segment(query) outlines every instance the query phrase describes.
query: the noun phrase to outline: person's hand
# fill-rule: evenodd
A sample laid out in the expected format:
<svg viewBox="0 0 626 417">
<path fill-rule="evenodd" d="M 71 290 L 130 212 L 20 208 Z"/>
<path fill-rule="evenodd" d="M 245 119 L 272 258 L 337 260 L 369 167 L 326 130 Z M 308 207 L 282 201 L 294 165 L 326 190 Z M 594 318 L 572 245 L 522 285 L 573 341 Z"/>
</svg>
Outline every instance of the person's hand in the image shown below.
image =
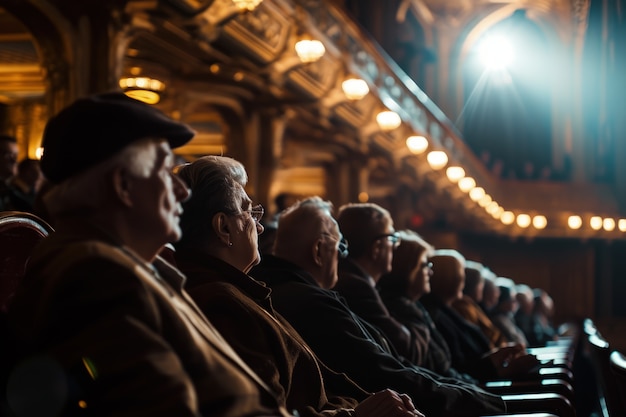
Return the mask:
<svg viewBox="0 0 626 417">
<path fill-rule="evenodd" d="M 516 344 L 496 349 L 490 352 L 489 357 L 496 370 L 499 377 L 509 378 L 529 373 L 541 363 L 535 356 L 527 353 L 523 345 Z"/>
<path fill-rule="evenodd" d="M 412 401 L 408 395 L 404 394 L 400 394 L 390 389 L 385 390 L 374 393 L 361 402 L 355 409 L 355 417 L 425 417 L 425 415 L 416 409 Z"/>
</svg>

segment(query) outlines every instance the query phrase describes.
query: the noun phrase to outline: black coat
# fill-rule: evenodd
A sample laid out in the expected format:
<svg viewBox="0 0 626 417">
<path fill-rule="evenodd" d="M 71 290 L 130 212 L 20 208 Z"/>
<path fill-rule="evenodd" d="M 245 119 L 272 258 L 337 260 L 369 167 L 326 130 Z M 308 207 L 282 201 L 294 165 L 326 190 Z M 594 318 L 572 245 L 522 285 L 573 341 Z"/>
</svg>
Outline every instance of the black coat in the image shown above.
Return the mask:
<svg viewBox="0 0 626 417">
<path fill-rule="evenodd" d="M 501 413 L 506 407 L 501 397 L 488 393 L 476 386 L 453 379 L 444 378 L 424 368 L 405 365 L 375 341 L 375 337 L 368 331 L 369 325 L 355 315 L 340 296 L 334 291 L 321 288 L 310 274 L 293 264 L 273 256 L 265 256 L 261 263 L 252 269 L 250 275 L 267 283 L 272 290 L 272 297 L 276 310 L 291 323 L 324 362 L 336 371 L 343 372 L 365 389 L 373 392 L 388 388 L 408 394 L 418 408 L 430 417 L 443 416 L 475 416 L 480 414 Z"/>
</svg>

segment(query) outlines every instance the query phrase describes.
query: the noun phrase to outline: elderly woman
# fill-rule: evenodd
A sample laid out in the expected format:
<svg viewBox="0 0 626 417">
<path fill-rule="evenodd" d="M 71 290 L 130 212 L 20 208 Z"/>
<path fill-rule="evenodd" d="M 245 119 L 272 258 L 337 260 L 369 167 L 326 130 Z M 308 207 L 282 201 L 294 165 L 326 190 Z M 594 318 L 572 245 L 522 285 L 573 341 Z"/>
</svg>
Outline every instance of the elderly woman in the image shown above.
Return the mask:
<svg viewBox="0 0 626 417">
<path fill-rule="evenodd" d="M 179 169 L 178 174 L 191 190 L 192 197 L 184 203 L 181 224 L 183 238 L 175 244 L 174 258 L 177 265 L 187 276 L 186 288 L 199 307 L 234 349 L 244 360 L 283 401 L 288 409 L 302 416 L 367 415 L 388 416 L 421 416 L 408 397 L 390 390 L 386 390 L 370 395 L 342 374 L 332 371 L 320 361 L 288 322 L 273 310 L 269 288 L 247 275 L 248 271 L 260 261 L 258 237 L 264 230 L 260 222 L 264 208 L 254 204 L 246 192 L 247 174 L 242 164 L 231 158 L 219 156 L 205 156 Z"/>
<path fill-rule="evenodd" d="M 420 353 L 417 364 L 444 376 L 455 377 L 475 384 L 476 380 L 468 375 L 460 373 L 451 367 L 451 356 L 447 343 L 435 326 L 429 314 L 419 300 L 425 294 L 430 293 L 430 278 L 432 274 L 432 265 L 427 258 L 433 253 L 433 247 L 414 231 L 408 230 L 403 230 L 398 232 L 400 243 L 394 254 L 391 271 L 380 278 L 377 288 L 385 305 L 393 317 L 410 329 L 416 349 Z"/>
</svg>

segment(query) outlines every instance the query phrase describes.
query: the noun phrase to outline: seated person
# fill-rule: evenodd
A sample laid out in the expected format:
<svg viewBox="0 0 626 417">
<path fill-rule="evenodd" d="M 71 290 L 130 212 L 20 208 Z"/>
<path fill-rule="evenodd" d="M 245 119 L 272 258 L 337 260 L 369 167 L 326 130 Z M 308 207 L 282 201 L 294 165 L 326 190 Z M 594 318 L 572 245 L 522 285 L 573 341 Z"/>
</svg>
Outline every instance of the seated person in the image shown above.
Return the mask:
<svg viewBox="0 0 626 417">
<path fill-rule="evenodd" d="M 504 377 L 508 378 L 521 376 L 535 370 L 539 363 L 535 356 L 527 354 L 523 346 L 516 345 L 492 349 L 489 341 L 479 327 L 468 321 L 452 308 L 452 303 L 462 297 L 465 277 L 465 259 L 458 251 L 451 249 L 438 249 L 430 259 L 433 264 L 433 274 L 430 281 L 432 291 L 421 298 L 422 303 L 430 314 L 435 324 L 446 340 L 452 356 L 452 366 L 459 371 L 466 373 L 481 381 Z"/>
<path fill-rule="evenodd" d="M 508 341 L 512 343 L 517 343 L 525 347 L 529 344 L 523 331 L 516 325 L 514 316 L 519 307 L 516 297 L 516 284 L 512 279 L 503 277 L 498 277 L 495 282 L 498 286 L 500 290 L 500 296 L 497 303 L 491 311 L 489 315 L 493 323 L 497 326 Z"/>
<path fill-rule="evenodd" d="M 486 267 L 477 261 L 466 260 L 465 269 L 465 282 L 462 298 L 453 301 L 452 307 L 467 320 L 478 326 L 489 340 L 492 348 L 502 346 L 506 346 L 509 342 L 480 306 L 483 298 L 483 293 L 485 282 Z"/>
<path fill-rule="evenodd" d="M 413 417 L 419 415 L 408 398 L 386 390 L 371 396 L 344 375 L 333 372 L 320 361 L 288 322 L 273 309 L 270 291 L 264 284 L 253 279 L 246 273 L 260 261 L 258 238 L 264 229 L 260 222 L 263 215 L 263 207 L 253 205 L 244 188 L 248 178 L 243 165 L 234 159 L 220 156 L 204 156 L 178 169 L 178 176 L 191 188 L 191 198 L 184 202 L 181 220 L 183 238 L 175 243 L 175 263 L 187 277 L 186 289 L 204 313 L 231 346 L 286 404 L 289 410 L 296 410 L 300 416 L 344 415 Z M 331 271 L 325 264 L 336 263 L 337 253 L 333 251 L 320 258 L 321 273 Z"/>
<path fill-rule="evenodd" d="M 536 288 L 533 291 L 534 300 L 533 307 L 533 329 L 529 343 L 532 346 L 542 346 L 551 341 L 558 339 L 559 332 L 558 332 L 553 323 L 554 309 L 554 302 L 551 296 L 544 289 Z"/>
<path fill-rule="evenodd" d="M 413 230 L 403 230 L 398 233 L 401 241 L 394 253 L 391 271 L 381 277 L 377 284 L 377 288 L 384 303 L 393 317 L 407 327 L 411 332 L 419 350 L 421 360 L 417 365 L 422 366 L 444 376 L 453 377 L 477 384 L 476 379 L 466 374 L 462 374 L 451 367 L 451 355 L 447 343 L 433 322 L 431 317 L 419 300 L 425 294 L 430 293 L 430 277 L 432 273 L 431 265 L 428 258 L 435 249 Z"/>
<path fill-rule="evenodd" d="M 530 340 L 532 336 L 534 301 L 534 297 L 532 288 L 525 284 L 516 284 L 515 288 L 516 292 L 516 300 L 518 304 L 518 308 L 514 315 L 515 324 L 524 334 L 530 345 Z"/>
<path fill-rule="evenodd" d="M 42 181 L 42 177 L 39 160 L 35 159 L 26 158 L 17 163 L 17 174 L 7 181 L 12 193 L 13 209 L 18 211 L 33 212 L 36 194 Z"/>
<path fill-rule="evenodd" d="M 377 338 L 372 332 L 373 326 L 356 315 L 337 292 L 331 290 L 337 281 L 336 264 L 324 264 L 322 258 L 340 249 L 345 249 L 337 223 L 332 215 L 332 204 L 317 197 L 311 197 L 295 204 L 280 215 L 276 239 L 274 256 L 264 256 L 259 265 L 252 268 L 250 275 L 267 283 L 272 290 L 272 302 L 278 312 L 290 322 L 321 359 L 338 372 L 343 372 L 365 389 L 374 392 L 387 387 L 408 394 L 418 408 L 428 416 L 471 416 L 502 413 L 507 406 L 500 396 L 488 393 L 474 385 L 454 379 L 446 379 L 431 371 L 417 366 L 404 364 L 384 346 L 376 342 Z M 322 265 L 331 271 L 322 274 L 320 270 Z"/>
<path fill-rule="evenodd" d="M 420 360 L 419 345 L 405 326 L 390 315 L 376 288 L 376 284 L 382 275 L 390 271 L 394 251 L 399 243 L 398 236 L 394 231 L 392 218 L 387 210 L 374 203 L 352 203 L 339 207 L 337 221 L 345 239 L 351 243 L 348 255 L 345 259 L 340 259 L 338 266 L 338 280 L 333 289 L 343 296 L 351 310 L 381 331 L 386 339 L 390 341 L 397 354 L 406 359 L 411 363 L 419 364 Z"/>
<path fill-rule="evenodd" d="M 41 169 L 51 185 L 44 202 L 56 228 L 34 251 L 23 279 L 8 310 L 8 324 L 17 357 L 9 382 L 8 403 L 15 415 L 46 416 L 75 415 L 153 417 L 191 417 L 210 416 L 237 417 L 290 415 L 268 387 L 241 359 L 200 312 L 183 288 L 184 275 L 157 255 L 164 245 L 181 237 L 179 222 L 182 201 L 189 197 L 189 191 L 181 181 L 171 173 L 174 155 L 171 149 L 187 143 L 195 133 L 186 126 L 172 120 L 155 108 L 119 93 L 107 93 L 77 100 L 49 121 L 44 130 Z M 87 143 L 91 150 L 83 152 Z"/>
<path fill-rule="evenodd" d="M 489 315 L 497 303 L 500 295 L 500 291 L 499 287 L 495 284 L 495 280 L 497 277 L 495 273 L 489 271 L 485 276 L 482 301 L 479 302 L 479 304 L 485 313 Z"/>
</svg>

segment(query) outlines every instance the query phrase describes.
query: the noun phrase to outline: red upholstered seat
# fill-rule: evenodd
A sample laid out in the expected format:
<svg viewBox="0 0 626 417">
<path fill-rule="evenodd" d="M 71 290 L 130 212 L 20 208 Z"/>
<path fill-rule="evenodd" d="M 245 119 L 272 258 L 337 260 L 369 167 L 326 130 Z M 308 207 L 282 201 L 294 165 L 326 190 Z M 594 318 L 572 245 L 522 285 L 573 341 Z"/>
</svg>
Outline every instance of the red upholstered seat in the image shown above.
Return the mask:
<svg viewBox="0 0 626 417">
<path fill-rule="evenodd" d="M 0 212 L 0 309 L 6 310 L 12 296 L 23 275 L 32 250 L 37 244 L 53 230 L 49 224 L 39 217 L 31 213 L 12 211 Z"/>
</svg>

